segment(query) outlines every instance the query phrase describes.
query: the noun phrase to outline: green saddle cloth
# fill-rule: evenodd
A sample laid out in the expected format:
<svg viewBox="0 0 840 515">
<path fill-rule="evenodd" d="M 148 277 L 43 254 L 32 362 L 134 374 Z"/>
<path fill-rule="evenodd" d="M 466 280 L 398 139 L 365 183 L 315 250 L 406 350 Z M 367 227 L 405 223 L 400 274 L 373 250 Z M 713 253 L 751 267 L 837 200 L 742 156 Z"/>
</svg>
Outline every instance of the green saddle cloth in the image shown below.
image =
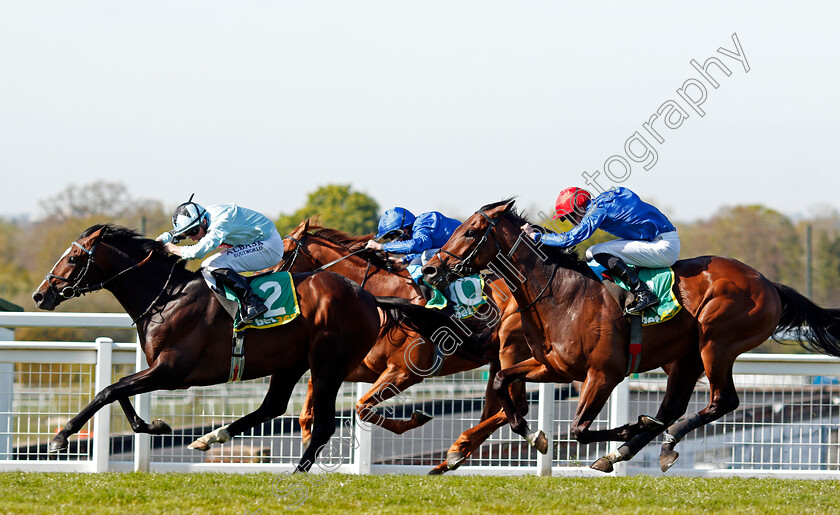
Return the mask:
<svg viewBox="0 0 840 515">
<path fill-rule="evenodd" d="M 658 298 L 660 303 L 654 307 L 646 309 L 642 315 L 642 325 L 650 325 L 664 322 L 674 317 L 682 307 L 673 293 L 674 273 L 672 268 L 638 268 L 634 267 L 641 281 L 644 281 L 651 290 Z M 618 278 L 612 277 L 613 281 L 622 288 L 629 291 L 628 287 Z"/>
<path fill-rule="evenodd" d="M 291 274 L 287 272 L 273 272 L 271 273 L 248 277 L 252 289 L 263 301 L 268 309 L 266 313 L 240 328 L 241 316 L 241 306 L 235 317 L 234 324 L 237 332 L 249 328 L 268 328 L 288 323 L 298 316 L 300 312 L 295 289 Z M 238 303 L 238 298 L 225 286 L 225 297 Z"/>
<path fill-rule="evenodd" d="M 485 283 L 483 277 L 479 274 L 473 275 L 461 278 L 451 283 L 448 287 L 446 296 L 437 289 L 430 286 L 434 292 L 432 298 L 426 304 L 426 308 L 443 309 L 451 302 L 456 315 L 460 319 L 468 318 L 474 315 L 477 311 L 479 307 L 487 303 L 487 299 L 483 292 Z"/>
</svg>

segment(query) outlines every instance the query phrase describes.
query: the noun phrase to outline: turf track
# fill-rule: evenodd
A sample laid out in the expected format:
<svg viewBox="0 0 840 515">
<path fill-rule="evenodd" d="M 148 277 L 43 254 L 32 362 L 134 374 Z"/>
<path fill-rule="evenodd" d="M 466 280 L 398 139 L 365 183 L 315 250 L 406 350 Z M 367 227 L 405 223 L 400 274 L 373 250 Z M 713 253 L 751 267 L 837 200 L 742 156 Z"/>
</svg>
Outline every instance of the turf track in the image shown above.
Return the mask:
<svg viewBox="0 0 840 515">
<path fill-rule="evenodd" d="M 0 472 L 0 513 L 233 513 L 237 514 L 310 513 L 588 513 L 840 513 L 840 481 L 724 478 L 638 477 L 567 478 L 451 476 L 447 477 L 322 475 L 309 478 L 266 473 L 249 475 L 221 474 L 84 474 Z M 282 493 L 284 488 L 288 495 L 282 499 L 275 492 Z"/>
</svg>

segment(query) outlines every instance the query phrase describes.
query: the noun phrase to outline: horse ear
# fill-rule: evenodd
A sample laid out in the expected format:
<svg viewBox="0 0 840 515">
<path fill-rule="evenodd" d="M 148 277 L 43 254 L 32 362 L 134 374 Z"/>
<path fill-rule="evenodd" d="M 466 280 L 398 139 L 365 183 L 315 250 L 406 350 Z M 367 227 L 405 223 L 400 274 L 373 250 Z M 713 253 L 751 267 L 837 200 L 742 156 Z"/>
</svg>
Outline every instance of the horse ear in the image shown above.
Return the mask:
<svg viewBox="0 0 840 515">
<path fill-rule="evenodd" d="M 310 220 L 311 219 L 307 218 L 302 222 L 303 230 L 303 232 L 307 232 L 309 230 L 310 224 Z"/>
<path fill-rule="evenodd" d="M 88 236 L 88 240 L 92 241 L 97 240 L 101 237 L 107 227 L 103 226 L 99 228 L 99 229 L 92 233 Z"/>
<path fill-rule="evenodd" d="M 506 203 L 503 211 L 502 212 L 502 213 L 506 213 L 512 209 L 515 203 L 515 201 L 513 198 Z"/>
</svg>

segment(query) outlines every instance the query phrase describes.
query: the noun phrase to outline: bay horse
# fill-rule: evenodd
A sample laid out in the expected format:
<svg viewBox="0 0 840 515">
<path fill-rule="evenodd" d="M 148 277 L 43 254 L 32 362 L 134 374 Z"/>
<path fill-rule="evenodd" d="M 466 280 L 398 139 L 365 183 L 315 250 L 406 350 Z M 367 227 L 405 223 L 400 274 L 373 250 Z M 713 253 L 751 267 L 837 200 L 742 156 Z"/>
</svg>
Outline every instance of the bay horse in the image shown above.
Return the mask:
<svg viewBox="0 0 840 515">
<path fill-rule="evenodd" d="M 740 403 L 731 372 L 736 356 L 755 348 L 778 332 L 794 333 L 805 348 L 840 357 L 840 310 L 821 308 L 788 286 L 771 282 L 757 271 L 739 261 L 723 257 L 707 256 L 677 261 L 673 267 L 675 278 L 673 292 L 684 307 L 671 321 L 644 327 L 640 372 L 663 367 L 668 375 L 665 395 L 655 418 L 640 416 L 638 422 L 607 430 L 596 431 L 589 428 L 607 401 L 613 388 L 624 379 L 628 366 L 629 323 L 605 287 L 575 252 L 537 245 L 519 229 L 527 220 L 515 211 L 513 199 L 485 205 L 459 227 L 448 242 L 423 270 L 426 281 L 441 288 L 454 276 L 473 273 L 495 261 L 506 261 L 521 274 L 513 294 L 523 308 L 523 325 L 533 357 L 521 364 L 499 371 L 492 386 L 502 400 L 513 431 L 537 443 L 511 401 L 506 388 L 512 382 L 555 382 L 584 381 L 570 432 L 580 444 L 608 440 L 626 442 L 618 450 L 596 461 L 591 468 L 610 473 L 614 463 L 628 460 L 659 434 L 666 431 L 659 462 L 664 473 L 679 457 L 674 447 L 687 433 L 713 421 L 736 409 Z M 697 380 L 705 373 L 711 392 L 709 405 L 697 413 L 683 418 Z M 535 445 L 543 453 L 545 445 Z"/>
<path fill-rule="evenodd" d="M 489 303 L 476 317 L 476 322 L 487 325 L 492 323 L 492 331 L 483 331 L 478 352 L 457 352 L 441 355 L 434 342 L 421 342 L 412 331 L 397 330 L 382 334 L 360 365 L 353 370 L 345 380 L 373 383 L 371 387 L 356 403 L 356 409 L 361 419 L 397 434 L 419 427 L 433 418 L 429 415 L 416 410 L 408 420 L 392 419 L 374 412 L 374 407 L 431 375 L 443 376 L 477 368 L 489 362 L 491 371 L 485 396 L 485 403 L 479 424 L 463 432 L 448 450 L 446 459 L 428 473 L 434 475 L 455 469 L 497 429 L 508 422 L 497 396 L 492 391 L 492 379 L 500 368 L 507 368 L 530 357 L 530 351 L 524 339 L 518 307 L 503 280 L 495 279 L 485 290 L 499 312 L 489 321 Z M 372 252 L 363 250 L 365 243 L 374 235 L 352 236 L 334 229 L 313 225 L 306 219 L 285 238 L 283 269 L 294 272 L 311 271 L 325 267 L 354 281 L 374 295 L 392 295 L 406 298 L 420 305 L 426 304 L 417 285 L 403 266 L 390 263 Z M 299 418 L 305 440 L 313 420 L 313 405 L 308 394 Z M 528 406 L 523 385 L 513 385 L 512 394 L 521 413 L 527 413 Z"/>
<path fill-rule="evenodd" d="M 147 423 L 137 415 L 128 397 L 161 389 L 173 390 L 228 382 L 231 367 L 233 320 L 208 287 L 200 273 L 185 269 L 185 262 L 165 251 L 162 242 L 146 239 L 130 229 L 108 224 L 89 227 L 63 254 L 32 297 L 38 309 L 52 310 L 64 300 L 102 289 L 110 290 L 136 324 L 140 343 L 150 368 L 123 378 L 104 389 L 57 433 L 48 447 L 52 453 L 68 447 L 68 437 L 78 432 L 99 408 L 118 400 L 135 432 L 167 435 L 172 430 L 162 419 Z M 292 275 L 299 301 L 300 314 L 287 324 L 270 328 L 245 330 L 244 380 L 271 375 L 269 387 L 262 404 L 253 412 L 196 440 L 189 447 L 206 451 L 212 443 L 222 443 L 244 431 L 284 413 L 295 384 L 306 370 L 311 370 L 315 419 L 311 442 L 296 469 L 307 472 L 335 430 L 335 398 L 344 377 L 359 364 L 379 336 L 381 307 L 389 329 L 413 316 L 435 328 L 440 321 L 427 319 L 429 310 L 411 305 L 403 299 L 377 299 L 341 275 L 328 273 Z"/>
</svg>

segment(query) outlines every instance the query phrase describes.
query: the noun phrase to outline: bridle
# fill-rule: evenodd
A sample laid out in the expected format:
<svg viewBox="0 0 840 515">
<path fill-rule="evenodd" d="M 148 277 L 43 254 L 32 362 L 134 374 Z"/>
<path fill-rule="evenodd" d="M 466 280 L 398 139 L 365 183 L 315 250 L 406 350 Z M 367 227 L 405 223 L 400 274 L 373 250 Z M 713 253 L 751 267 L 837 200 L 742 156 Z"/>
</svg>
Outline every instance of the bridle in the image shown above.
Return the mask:
<svg viewBox="0 0 840 515">
<path fill-rule="evenodd" d="M 89 250 L 76 241 L 72 242 L 71 247 L 76 246 L 83 252 L 89 256 L 82 271 L 78 276 L 74 284 L 65 287 L 60 290 L 51 282 L 51 278 L 67 283 L 71 283 L 72 279 L 68 277 L 61 277 L 50 272 L 44 277 L 50 292 L 65 299 L 69 299 L 83 295 L 103 289 L 107 284 L 121 276 L 147 263 L 155 251 L 150 251 L 149 255 L 142 260 L 133 264 L 127 268 L 104 280 L 97 284 L 82 285 L 82 281 L 91 269 L 91 265 L 95 265 L 104 274 L 105 270 L 94 259 L 97 250 L 104 231 L 97 236 Z M 134 260 L 131 256 L 107 243 L 102 243 L 102 245 L 125 257 Z"/>
<path fill-rule="evenodd" d="M 478 273 L 472 265 L 471 262 L 476 256 L 482 247 L 487 241 L 495 228 L 499 218 L 491 219 L 483 210 L 479 210 L 474 213 L 480 214 L 489 224 L 480 240 L 475 246 L 467 255 L 463 257 L 442 249 L 437 253 L 442 253 L 460 261 L 449 270 L 448 273 L 460 277 L 464 277 Z M 552 283 L 557 271 L 558 265 L 556 262 L 553 264 L 551 276 L 535 299 L 526 306 L 518 308 L 518 312 L 524 311 L 530 308 L 543 297 Z M 509 262 L 522 240 L 520 236 L 505 256 Z M 496 236 L 494 234 L 492 238 L 496 248 L 497 256 L 503 252 Z M 440 257 L 438 256 L 443 265 L 448 268 Z"/>
<path fill-rule="evenodd" d="M 302 253 L 311 261 L 313 265 L 317 267 L 313 272 L 318 272 L 326 270 L 336 264 L 348 258 L 358 254 L 369 249 L 363 248 L 357 250 L 323 265 L 318 266 L 318 260 L 308 251 L 304 247 L 303 242 L 308 234 L 304 232 L 300 239 L 298 239 L 290 235 L 286 235 L 283 239 L 288 239 L 297 244 L 292 252 L 291 259 L 285 260 L 279 271 L 290 271 L 292 268 L 298 256 Z M 367 258 L 367 267 L 364 274 L 362 282 L 360 286 L 363 288 L 368 276 L 368 273 L 371 267 L 371 261 Z"/>
</svg>

